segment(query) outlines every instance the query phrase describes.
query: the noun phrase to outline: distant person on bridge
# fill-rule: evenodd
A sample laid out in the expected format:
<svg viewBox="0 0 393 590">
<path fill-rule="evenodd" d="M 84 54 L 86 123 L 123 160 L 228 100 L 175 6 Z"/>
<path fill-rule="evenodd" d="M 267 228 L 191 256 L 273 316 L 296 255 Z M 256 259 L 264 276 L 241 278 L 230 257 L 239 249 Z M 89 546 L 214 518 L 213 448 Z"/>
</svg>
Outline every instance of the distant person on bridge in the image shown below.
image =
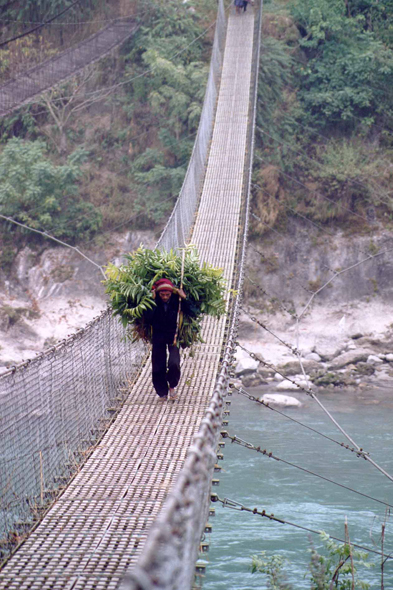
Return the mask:
<svg viewBox="0 0 393 590">
<path fill-rule="evenodd" d="M 234 7 L 235 5 L 236 14 L 241 14 L 241 9 L 244 7 L 243 0 L 234 0 Z"/>
<path fill-rule="evenodd" d="M 169 279 L 161 278 L 154 283 L 152 289 L 156 305 L 154 309 L 148 311 L 144 314 L 147 320 L 152 326 L 153 331 L 152 338 L 152 375 L 153 385 L 160 399 L 164 400 L 168 399 L 168 388 L 169 390 L 169 399 L 174 400 L 178 397 L 175 389 L 179 382 L 181 374 L 180 367 L 180 354 L 176 339 L 177 335 L 180 310 L 188 312 L 188 304 L 183 288 L 178 289 Z M 169 357 L 167 362 L 167 348 L 169 353 Z"/>
</svg>

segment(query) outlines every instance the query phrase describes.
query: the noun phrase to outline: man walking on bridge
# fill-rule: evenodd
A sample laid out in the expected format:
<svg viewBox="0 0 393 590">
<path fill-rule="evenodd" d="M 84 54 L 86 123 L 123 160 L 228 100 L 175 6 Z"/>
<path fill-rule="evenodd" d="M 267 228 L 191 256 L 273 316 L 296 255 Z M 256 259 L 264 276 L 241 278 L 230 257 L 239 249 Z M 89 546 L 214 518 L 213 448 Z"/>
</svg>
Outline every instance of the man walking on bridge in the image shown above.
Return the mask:
<svg viewBox="0 0 393 590">
<path fill-rule="evenodd" d="M 152 375 L 153 385 L 160 399 L 164 400 L 168 399 L 168 385 L 169 387 L 169 399 L 175 400 L 177 396 L 175 389 L 179 382 L 181 374 L 180 369 L 180 353 L 176 342 L 180 309 L 187 312 L 188 304 L 183 288 L 178 289 L 169 279 L 163 278 L 154 283 L 152 289 L 156 304 L 155 308 L 145 313 L 145 317 L 152 326 Z M 167 347 L 170 354 L 167 362 Z"/>
</svg>

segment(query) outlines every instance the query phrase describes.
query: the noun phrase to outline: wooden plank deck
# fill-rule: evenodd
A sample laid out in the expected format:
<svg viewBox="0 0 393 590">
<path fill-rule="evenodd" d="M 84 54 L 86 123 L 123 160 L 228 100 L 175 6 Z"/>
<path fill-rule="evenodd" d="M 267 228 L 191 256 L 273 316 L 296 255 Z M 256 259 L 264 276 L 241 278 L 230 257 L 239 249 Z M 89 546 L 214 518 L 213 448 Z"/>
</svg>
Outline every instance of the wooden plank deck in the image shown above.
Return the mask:
<svg viewBox="0 0 393 590">
<path fill-rule="evenodd" d="M 15 590 L 78 589 L 115 589 L 124 573 L 140 555 L 150 527 L 157 515 L 183 464 L 187 450 L 200 424 L 214 387 L 224 335 L 225 318 L 220 321 L 209 319 L 204 323 L 204 344 L 199 345 L 193 358 L 184 355 L 178 401 L 164 403 L 159 401 L 151 385 L 150 363 L 144 368 L 117 419 L 87 462 L 39 525 L 0 572 L 0 589 Z M 229 282 L 234 272 L 241 207 L 249 104 L 254 19 L 251 10 L 242 16 L 230 15 L 216 118 L 205 182 L 192 240 L 198 247 L 201 258 L 223 268 Z"/>
</svg>

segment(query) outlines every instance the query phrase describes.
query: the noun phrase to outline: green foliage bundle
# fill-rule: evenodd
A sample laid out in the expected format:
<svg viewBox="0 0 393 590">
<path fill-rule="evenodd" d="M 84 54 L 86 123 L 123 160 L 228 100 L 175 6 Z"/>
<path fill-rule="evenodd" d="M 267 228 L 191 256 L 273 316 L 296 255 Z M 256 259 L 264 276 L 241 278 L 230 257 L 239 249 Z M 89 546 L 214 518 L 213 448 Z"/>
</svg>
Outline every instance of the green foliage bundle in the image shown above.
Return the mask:
<svg viewBox="0 0 393 590">
<path fill-rule="evenodd" d="M 80 165 L 86 154 L 80 150 L 70 155 L 66 164 L 57 166 L 47 157 L 45 144 L 40 141 L 25 141 L 15 138 L 8 141 L 0 155 L 0 213 L 41 231 L 46 231 L 56 237 L 71 240 L 82 240 L 90 237 L 101 226 L 101 215 L 91 203 L 84 202 L 79 196 L 77 182 L 82 173 Z M 15 231 L 15 226 L 10 226 L 9 231 Z"/>
<path fill-rule="evenodd" d="M 129 329 L 128 335 L 134 340 L 142 339 L 151 342 L 152 333 L 151 326 L 144 317 L 145 312 L 154 308 L 156 304 L 152 295 L 152 286 L 158 279 L 166 278 L 172 281 L 175 285 L 180 286 L 182 257 L 173 251 L 168 252 L 157 250 L 149 250 L 141 246 L 133 253 L 126 257 L 128 262 L 118 267 L 111 264 L 107 266 L 106 273 L 108 278 L 106 282 L 106 292 L 109 293 L 114 314 L 119 316 L 124 327 Z M 184 348 L 189 347 L 196 342 L 201 341 L 201 321 L 203 315 L 210 315 L 218 318 L 225 313 L 225 301 L 223 297 L 225 285 L 221 269 L 217 269 L 206 263 L 200 266 L 197 252 L 195 247 L 186 247 L 184 263 L 183 288 L 189 301 L 190 313 L 184 314 L 180 323 L 178 341 L 180 346 Z"/>
</svg>

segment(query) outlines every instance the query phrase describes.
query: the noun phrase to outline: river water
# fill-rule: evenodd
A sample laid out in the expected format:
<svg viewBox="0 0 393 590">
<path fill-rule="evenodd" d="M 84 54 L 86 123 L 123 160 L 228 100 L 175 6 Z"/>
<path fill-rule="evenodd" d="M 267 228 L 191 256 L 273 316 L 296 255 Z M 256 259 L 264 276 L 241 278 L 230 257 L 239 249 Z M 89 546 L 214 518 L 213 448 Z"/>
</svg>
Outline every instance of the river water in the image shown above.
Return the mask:
<svg viewBox="0 0 393 590">
<path fill-rule="evenodd" d="M 336 537 L 343 538 L 345 517 L 347 516 L 351 541 L 372 548 L 378 548 L 382 522 L 385 515 L 385 506 L 355 494 L 231 442 L 226 442 L 219 486 L 213 489 L 220 497 L 235 500 L 248 507 L 263 509 L 279 518 L 317 530 L 323 530 Z M 287 560 L 285 568 L 288 582 L 297 590 L 310 588 L 308 571 L 310 536 L 315 547 L 323 554 L 323 546 L 318 535 L 311 535 L 294 527 L 273 522 L 254 514 L 232 510 L 216 502 L 216 517 L 209 519 L 214 528 L 210 538 L 209 562 L 203 590 L 243 590 L 267 588 L 266 577 L 260 574 L 250 574 L 251 556 L 265 550 L 268 555 L 279 554 Z M 368 462 L 333 443 L 303 428 L 268 409 L 234 393 L 232 397 L 231 415 L 229 419 L 228 432 L 271 452 L 275 455 L 393 505 L 393 483 Z M 360 446 L 369 452 L 373 459 L 389 473 L 393 475 L 393 390 L 382 386 L 372 390 L 355 393 L 341 390 L 317 394 L 337 420 Z M 346 440 L 312 399 L 303 397 L 304 406 L 299 409 L 282 409 L 285 413 L 341 441 Z M 360 578 L 370 583 L 372 589 L 380 588 L 380 557 L 370 555 L 369 560 L 377 563 L 373 569 L 359 570 Z M 386 522 L 385 553 L 393 552 L 393 522 Z M 393 588 L 393 559 L 384 566 L 385 589 Z M 266 393 L 266 389 L 249 390 L 255 395 Z"/>
</svg>

